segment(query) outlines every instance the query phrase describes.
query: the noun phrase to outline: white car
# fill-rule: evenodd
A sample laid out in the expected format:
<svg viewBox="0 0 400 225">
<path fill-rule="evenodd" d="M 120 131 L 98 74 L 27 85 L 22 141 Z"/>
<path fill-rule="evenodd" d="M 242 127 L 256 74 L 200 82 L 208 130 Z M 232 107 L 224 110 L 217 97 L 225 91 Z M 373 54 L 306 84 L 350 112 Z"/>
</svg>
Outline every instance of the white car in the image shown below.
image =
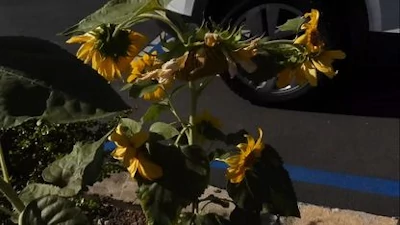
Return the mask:
<svg viewBox="0 0 400 225">
<path fill-rule="evenodd" d="M 200 23 L 203 17 L 210 17 L 215 21 L 225 23 L 242 24 L 246 25 L 246 34 L 253 35 L 265 33 L 269 36 L 276 37 L 282 37 L 289 34 L 277 32 L 276 27 L 289 19 L 303 14 L 313 8 L 317 8 L 321 13 L 320 30 L 328 38 L 328 46 L 344 50 L 347 54 L 347 59 L 339 64 L 350 64 L 364 61 L 369 32 L 377 32 L 396 33 L 400 39 L 400 0 L 279 0 L 172 0 L 167 8 L 182 15 L 189 20 Z M 276 80 L 276 74 L 268 74 L 259 70 L 258 74 L 243 74 L 233 79 L 225 79 L 226 83 L 236 92 L 244 98 L 253 95 L 261 96 L 263 104 L 286 101 L 297 98 L 310 90 L 310 85 L 300 86 L 294 83 L 284 88 L 277 88 L 275 84 Z M 319 79 L 324 83 L 327 79 Z M 260 81 L 260 76 L 266 79 Z"/>
</svg>

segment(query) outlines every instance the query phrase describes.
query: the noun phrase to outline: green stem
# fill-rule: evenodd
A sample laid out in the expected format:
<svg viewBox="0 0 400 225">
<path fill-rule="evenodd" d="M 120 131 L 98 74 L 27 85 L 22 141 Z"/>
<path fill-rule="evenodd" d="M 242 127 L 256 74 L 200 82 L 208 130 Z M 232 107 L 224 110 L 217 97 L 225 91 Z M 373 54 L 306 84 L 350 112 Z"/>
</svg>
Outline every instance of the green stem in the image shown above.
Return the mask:
<svg viewBox="0 0 400 225">
<path fill-rule="evenodd" d="M 189 81 L 189 88 L 191 93 L 191 97 L 189 121 L 190 126 L 191 126 L 189 130 L 189 141 L 188 139 L 189 145 L 193 145 L 195 143 L 194 124 L 194 119 L 196 115 L 197 105 L 197 90 L 194 82 L 193 81 Z"/>
<path fill-rule="evenodd" d="M 1 143 L 1 140 L 0 142 L 0 160 L 1 168 L 3 176 L 4 181 L 8 183 L 10 182 L 10 180 L 7 167 L 4 154 Z"/>
<path fill-rule="evenodd" d="M 178 27 L 170 20 L 166 17 L 161 15 L 152 14 L 148 13 L 144 13 L 137 16 L 137 19 L 140 20 L 141 18 L 146 19 L 155 19 L 160 20 L 160 21 L 165 23 L 166 25 L 170 26 L 171 29 L 173 29 L 177 36 L 179 40 L 183 43 L 185 43 L 185 41 L 182 35 L 182 33 Z"/>
<path fill-rule="evenodd" d="M 3 206 L 0 206 L 0 211 L 5 214 L 9 216 L 12 216 L 13 214 L 10 210 Z"/>
<path fill-rule="evenodd" d="M 17 194 L 9 183 L 6 182 L 2 179 L 0 179 L 0 192 L 2 192 L 11 204 L 14 206 L 18 213 L 20 213 L 25 209 L 25 205 L 24 204 L 18 196 Z"/>
<path fill-rule="evenodd" d="M 178 146 L 180 140 L 183 135 L 184 134 L 186 133 L 187 135 L 187 131 L 190 126 L 186 126 L 184 127 L 183 127 L 178 136 L 174 144 L 176 146 Z"/>
</svg>

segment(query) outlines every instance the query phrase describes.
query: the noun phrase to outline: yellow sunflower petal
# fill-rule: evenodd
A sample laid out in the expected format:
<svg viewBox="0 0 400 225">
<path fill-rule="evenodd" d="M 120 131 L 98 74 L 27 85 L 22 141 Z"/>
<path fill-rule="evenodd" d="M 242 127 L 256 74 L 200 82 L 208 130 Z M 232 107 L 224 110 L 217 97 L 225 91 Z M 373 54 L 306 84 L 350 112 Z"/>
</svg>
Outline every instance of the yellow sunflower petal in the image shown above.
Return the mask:
<svg viewBox="0 0 400 225">
<path fill-rule="evenodd" d="M 138 162 L 139 160 L 138 169 L 140 175 L 146 179 L 150 180 L 154 180 L 161 177 L 163 174 L 162 168 L 158 165 L 148 159 L 144 154 L 145 153 L 139 153 L 138 156 Z"/>
<path fill-rule="evenodd" d="M 287 86 L 291 84 L 293 78 L 292 75 L 292 70 L 289 68 L 287 68 L 283 70 L 278 74 L 277 79 L 276 85 L 278 88 L 282 88 Z"/>
<path fill-rule="evenodd" d="M 149 133 L 144 131 L 141 131 L 133 135 L 130 139 L 130 143 L 134 148 L 138 148 L 144 144 L 148 139 L 149 137 Z"/>
<path fill-rule="evenodd" d="M 137 59 L 133 61 L 132 60 L 131 65 L 132 69 L 135 69 L 141 73 L 141 71 L 142 73 L 145 67 L 145 64 L 142 59 Z"/>
<path fill-rule="evenodd" d="M 313 86 L 317 86 L 317 70 L 315 69 L 310 61 L 305 61 L 302 65 L 301 67 L 306 78 L 312 87 Z"/>
<path fill-rule="evenodd" d="M 112 157 L 118 160 L 123 160 L 123 159 L 128 148 L 126 147 L 117 147 L 111 152 L 111 156 L 114 156 Z"/>
<path fill-rule="evenodd" d="M 94 37 L 90 35 L 85 34 L 83 35 L 74 36 L 67 40 L 66 43 L 70 44 L 73 43 L 84 43 L 94 39 Z"/>
<path fill-rule="evenodd" d="M 140 163 L 139 165 L 139 160 L 135 158 L 132 158 L 129 165 L 126 165 L 127 169 L 133 179 L 135 177 L 136 173 L 138 170 Z"/>
<path fill-rule="evenodd" d="M 81 46 L 80 47 L 78 50 L 76 55 L 78 59 L 80 59 L 84 61 L 85 61 L 85 63 L 89 61 L 91 58 L 88 57 L 90 53 L 93 49 L 93 44 L 87 43 L 86 43 Z"/>
<path fill-rule="evenodd" d="M 260 157 L 261 152 L 264 148 L 264 144 L 262 140 L 263 138 L 263 132 L 261 128 L 258 128 L 259 135 L 259 139 L 258 137 L 257 141 L 254 146 L 254 154 L 256 154 L 256 157 Z"/>
<path fill-rule="evenodd" d="M 128 138 L 122 135 L 115 132 L 111 134 L 108 138 L 109 140 L 114 142 L 116 145 L 121 146 L 127 146 L 129 145 L 129 141 Z"/>
<path fill-rule="evenodd" d="M 322 58 L 315 58 L 311 60 L 316 69 L 321 72 L 328 76 L 329 78 L 333 78 L 336 74 L 336 73 L 333 69 L 332 65 L 331 64 L 331 60 L 329 59 L 322 61 Z"/>
<path fill-rule="evenodd" d="M 92 65 L 93 69 L 98 70 L 99 68 L 99 66 L 102 60 L 102 57 L 100 53 L 101 52 L 95 51 L 93 53 L 92 61 Z"/>
<path fill-rule="evenodd" d="M 229 172 L 227 173 L 227 177 L 230 181 L 232 183 L 238 183 L 242 182 L 245 176 L 245 172 L 244 167 L 243 169 L 236 171 Z"/>
<path fill-rule="evenodd" d="M 302 34 L 301 36 L 295 39 L 294 44 L 306 44 L 308 39 L 308 35 L 306 34 Z"/>
<path fill-rule="evenodd" d="M 236 167 L 240 164 L 241 158 L 240 154 L 236 154 L 238 155 L 234 155 L 222 160 L 224 162 L 230 167 Z"/>
<path fill-rule="evenodd" d="M 246 155 L 250 154 L 253 150 L 255 145 L 255 141 L 253 137 L 250 135 L 246 135 L 247 141 L 248 146 L 247 147 L 245 151 L 245 153 Z"/>
</svg>

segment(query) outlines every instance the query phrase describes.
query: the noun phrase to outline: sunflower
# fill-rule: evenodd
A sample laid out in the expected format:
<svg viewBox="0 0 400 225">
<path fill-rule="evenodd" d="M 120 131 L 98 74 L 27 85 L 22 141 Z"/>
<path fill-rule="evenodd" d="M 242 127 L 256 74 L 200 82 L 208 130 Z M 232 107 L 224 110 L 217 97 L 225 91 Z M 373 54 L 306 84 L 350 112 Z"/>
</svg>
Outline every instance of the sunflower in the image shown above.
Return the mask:
<svg viewBox="0 0 400 225">
<path fill-rule="evenodd" d="M 279 88 L 285 87 L 289 85 L 294 81 L 297 85 L 302 85 L 308 82 L 312 86 L 317 86 L 317 76 L 318 72 L 321 72 L 331 79 L 338 73 L 334 69 L 332 65 L 333 61 L 337 59 L 344 59 L 346 56 L 344 52 L 339 50 L 326 50 L 328 51 L 323 51 L 319 54 L 315 56 L 311 56 L 302 63 L 293 67 L 286 68 L 278 74 L 278 79 L 276 85 Z"/>
<path fill-rule="evenodd" d="M 129 69 L 129 65 L 133 58 L 137 55 L 147 42 L 147 38 L 141 34 L 127 29 L 121 30 L 116 30 L 115 25 L 104 25 L 82 35 L 75 36 L 70 38 L 66 43 L 75 43 L 82 44 L 77 53 L 77 57 L 87 64 L 91 64 L 94 69 L 107 80 L 110 82 L 118 78 L 122 78 L 122 73 Z"/>
<path fill-rule="evenodd" d="M 157 82 L 159 85 L 151 92 L 144 94 L 143 97 L 146 100 L 158 101 L 164 99 L 166 94 L 165 90 L 170 88 L 175 77 L 176 72 L 183 68 L 185 62 L 187 58 L 187 54 L 177 58 L 173 58 L 165 63 L 161 63 L 156 57 L 156 53 L 152 53 L 152 55 L 145 54 L 143 57 L 136 60 L 131 63 L 132 69 L 132 73 L 128 78 L 128 82 L 132 83 L 133 82 L 148 81 L 149 80 Z"/>
<path fill-rule="evenodd" d="M 131 177 L 135 177 L 137 171 L 144 178 L 148 180 L 154 180 L 160 178 L 163 174 L 162 168 L 158 165 L 152 162 L 148 157 L 145 150 L 142 147 L 148 138 L 149 134 L 146 132 L 139 132 L 134 134 L 130 136 L 126 135 L 121 126 L 119 124 L 114 133 L 110 134 L 109 140 L 114 142 L 117 146 L 115 150 L 111 153 L 114 158 L 121 161 L 131 175 Z"/>
<path fill-rule="evenodd" d="M 305 45 L 310 52 L 313 53 L 317 53 L 321 51 L 321 50 L 324 46 L 325 45 L 321 38 L 320 34 L 318 30 L 318 25 L 320 14 L 318 10 L 314 9 L 312 9 L 310 13 L 308 13 L 304 14 L 304 17 L 309 19 L 310 20 L 306 23 L 302 24 L 301 29 L 306 31 L 304 33 L 293 42 L 297 44 Z"/>
<path fill-rule="evenodd" d="M 227 177 L 231 183 L 240 183 L 244 179 L 246 171 L 251 169 L 254 164 L 256 163 L 257 159 L 261 157 L 261 153 L 264 148 L 264 145 L 262 141 L 263 134 L 262 130 L 258 127 L 259 137 L 256 142 L 252 136 L 248 135 L 244 136 L 247 138 L 247 143 L 241 143 L 236 146 L 240 151 L 240 153 L 221 160 L 228 164 Z"/>
</svg>

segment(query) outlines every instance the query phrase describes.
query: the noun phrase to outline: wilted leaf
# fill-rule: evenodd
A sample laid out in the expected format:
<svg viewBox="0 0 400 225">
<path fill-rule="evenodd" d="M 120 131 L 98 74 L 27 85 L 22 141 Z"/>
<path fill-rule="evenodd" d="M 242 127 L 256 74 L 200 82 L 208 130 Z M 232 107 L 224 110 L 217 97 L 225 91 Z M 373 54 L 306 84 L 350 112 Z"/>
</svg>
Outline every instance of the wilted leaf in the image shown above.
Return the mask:
<svg viewBox="0 0 400 225">
<path fill-rule="evenodd" d="M 36 199 L 27 205 L 24 211 L 20 215 L 18 223 L 20 225 L 45 225 L 49 224 L 80 225 L 85 225 L 90 224 L 87 218 L 78 207 L 76 207 L 74 203 L 62 197 L 51 195 Z"/>
<path fill-rule="evenodd" d="M 289 19 L 282 25 L 277 28 L 281 31 L 289 31 L 298 32 L 300 30 L 301 26 L 306 20 L 304 17 L 298 17 L 293 19 Z"/>
<path fill-rule="evenodd" d="M 142 13 L 153 11 L 156 7 L 165 6 L 172 0 L 169 0 L 110 0 L 102 7 L 93 13 L 89 15 L 76 24 L 62 32 L 63 35 L 71 35 L 85 33 L 103 24 L 120 24 L 127 21 L 132 21 L 138 15 Z M 123 28 L 128 28 L 124 26 Z"/>
<path fill-rule="evenodd" d="M 152 124 L 149 130 L 152 134 L 153 133 L 157 134 L 161 136 L 166 140 L 170 139 L 178 135 L 179 133 L 179 131 L 173 126 L 169 124 L 162 122 L 157 122 Z"/>
<path fill-rule="evenodd" d="M 73 190 L 72 193 L 77 194 L 84 186 L 93 184 L 96 180 L 100 172 L 102 165 L 104 153 L 102 146 L 104 142 L 111 133 L 111 131 L 95 143 L 84 143 L 78 142 L 74 147 L 71 153 L 52 163 L 43 171 L 42 176 L 45 181 L 56 185 L 64 189 Z"/>
<path fill-rule="evenodd" d="M 58 46 L 47 41 L 29 37 L 0 37 L 0 127 L 5 128 L 16 126 L 30 119 L 41 119 L 56 123 L 66 123 L 106 117 L 115 115 L 119 112 L 130 109 L 130 108 L 102 77 L 89 67 L 72 55 Z"/>
</svg>

